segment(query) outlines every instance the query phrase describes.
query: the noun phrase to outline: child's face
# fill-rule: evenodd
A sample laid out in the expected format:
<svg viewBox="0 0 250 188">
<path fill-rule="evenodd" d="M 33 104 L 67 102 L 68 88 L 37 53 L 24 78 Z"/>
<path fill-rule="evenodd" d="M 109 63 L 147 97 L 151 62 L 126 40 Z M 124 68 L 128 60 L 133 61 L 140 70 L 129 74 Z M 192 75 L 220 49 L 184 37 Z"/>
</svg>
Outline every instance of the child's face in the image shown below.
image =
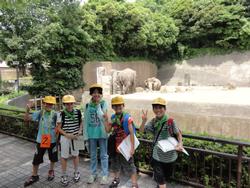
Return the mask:
<svg viewBox="0 0 250 188">
<path fill-rule="evenodd" d="M 53 106 L 53 104 L 45 103 L 44 102 L 44 107 L 46 111 L 51 111 Z"/>
<path fill-rule="evenodd" d="M 120 105 L 112 105 L 112 109 L 114 110 L 116 114 L 119 114 L 123 112 L 124 106 L 123 104 L 118 104 Z"/>
<path fill-rule="evenodd" d="M 164 106 L 160 105 L 154 105 L 153 107 L 153 111 L 157 119 L 158 118 L 159 118 L 163 117 L 166 112 L 166 108 Z"/>
<path fill-rule="evenodd" d="M 75 103 L 66 103 L 64 104 L 67 111 L 70 112 L 73 110 L 74 104 Z"/>
<path fill-rule="evenodd" d="M 103 96 L 99 93 L 98 89 L 95 89 L 93 93 L 92 94 L 92 100 L 95 102 L 99 102 L 101 100 L 101 96 Z"/>
</svg>

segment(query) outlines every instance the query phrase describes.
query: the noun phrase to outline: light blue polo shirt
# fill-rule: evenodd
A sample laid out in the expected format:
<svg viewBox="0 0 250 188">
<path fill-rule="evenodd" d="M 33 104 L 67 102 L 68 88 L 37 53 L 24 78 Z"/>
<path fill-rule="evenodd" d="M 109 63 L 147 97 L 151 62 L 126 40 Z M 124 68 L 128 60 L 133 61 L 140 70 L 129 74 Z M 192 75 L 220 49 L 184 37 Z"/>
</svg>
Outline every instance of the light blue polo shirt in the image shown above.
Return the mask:
<svg viewBox="0 0 250 188">
<path fill-rule="evenodd" d="M 55 134 L 56 121 L 57 113 L 54 111 L 49 111 L 51 112 L 46 111 L 42 112 L 41 111 L 37 111 L 32 114 L 32 120 L 35 121 L 39 121 L 39 125 L 38 132 L 36 140 L 37 143 L 41 143 L 42 132 L 44 134 L 49 134 L 50 132 L 51 137 L 51 143 L 55 143 L 56 141 L 56 132 Z M 50 131 L 49 130 L 50 128 Z"/>
</svg>

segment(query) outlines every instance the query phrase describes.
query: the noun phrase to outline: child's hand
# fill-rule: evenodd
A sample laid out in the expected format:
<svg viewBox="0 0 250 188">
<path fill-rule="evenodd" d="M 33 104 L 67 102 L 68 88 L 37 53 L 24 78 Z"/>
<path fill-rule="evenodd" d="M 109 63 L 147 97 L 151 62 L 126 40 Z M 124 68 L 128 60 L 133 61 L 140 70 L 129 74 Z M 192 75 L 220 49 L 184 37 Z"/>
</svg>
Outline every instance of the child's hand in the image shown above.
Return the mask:
<svg viewBox="0 0 250 188">
<path fill-rule="evenodd" d="M 108 115 L 106 111 L 103 115 L 104 120 L 107 122 L 108 120 Z"/>
<path fill-rule="evenodd" d="M 131 158 L 133 156 L 135 151 L 134 148 L 131 148 L 130 153 Z"/>
<path fill-rule="evenodd" d="M 30 102 L 26 105 L 26 112 L 29 112 L 31 108 L 32 104 L 32 101 L 28 101 Z"/>
<path fill-rule="evenodd" d="M 183 151 L 183 145 L 180 143 L 179 142 L 175 148 L 177 151 Z"/>
<path fill-rule="evenodd" d="M 77 136 L 76 135 L 67 133 L 66 135 L 65 133 L 65 137 L 69 139 L 73 139 L 71 140 L 77 139 Z"/>
<path fill-rule="evenodd" d="M 144 111 L 143 109 L 142 111 L 142 121 L 145 122 L 147 121 L 147 116 L 148 110 Z"/>
</svg>

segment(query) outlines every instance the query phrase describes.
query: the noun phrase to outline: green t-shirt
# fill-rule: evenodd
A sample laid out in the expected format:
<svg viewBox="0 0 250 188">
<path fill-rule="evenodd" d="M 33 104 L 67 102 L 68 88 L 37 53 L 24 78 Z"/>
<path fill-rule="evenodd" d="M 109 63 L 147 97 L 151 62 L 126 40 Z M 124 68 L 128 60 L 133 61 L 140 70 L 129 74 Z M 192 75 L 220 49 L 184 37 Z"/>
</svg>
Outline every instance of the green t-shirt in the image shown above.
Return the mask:
<svg viewBox="0 0 250 188">
<path fill-rule="evenodd" d="M 170 163 L 175 161 L 176 160 L 178 156 L 177 151 L 173 150 L 173 151 L 166 152 L 166 153 L 161 150 L 157 145 L 157 141 L 153 149 L 153 158 L 158 161 L 166 163 Z M 158 130 L 156 126 L 157 122 L 154 118 L 145 125 L 145 131 L 147 132 L 151 132 L 154 136 L 154 140 L 155 140 L 158 133 Z M 169 127 L 167 124 L 167 119 L 157 140 L 158 141 L 165 139 L 166 139 L 171 136 L 169 133 Z M 173 130 L 174 134 L 176 134 L 180 131 L 179 130 L 174 121 L 173 126 Z"/>
<path fill-rule="evenodd" d="M 104 100 L 100 100 L 102 101 L 98 104 L 96 104 L 91 102 L 86 105 L 86 107 L 84 115 L 84 133 L 85 139 L 92 139 L 107 138 L 107 134 L 105 130 L 104 119 L 103 115 L 107 110 L 107 104 Z"/>
</svg>

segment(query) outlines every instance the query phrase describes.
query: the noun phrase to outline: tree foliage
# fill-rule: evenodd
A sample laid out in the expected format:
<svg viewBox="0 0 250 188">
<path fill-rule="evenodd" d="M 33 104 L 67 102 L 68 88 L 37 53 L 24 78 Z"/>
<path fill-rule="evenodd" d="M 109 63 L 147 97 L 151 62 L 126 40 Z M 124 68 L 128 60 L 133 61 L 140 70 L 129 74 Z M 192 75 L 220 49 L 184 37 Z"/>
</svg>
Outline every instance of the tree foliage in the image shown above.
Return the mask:
<svg viewBox="0 0 250 188">
<path fill-rule="evenodd" d="M 138 0 L 134 3 L 128 3 L 123 0 L 91 0 L 80 7 L 78 0 L 34 0 L 8 1 L 1 1 L 0 24 L 0 57 L 12 65 L 13 61 L 17 61 L 24 67 L 29 63 L 32 68 L 33 84 L 29 92 L 36 95 L 51 94 L 61 95 L 82 86 L 82 64 L 88 60 L 111 60 L 118 57 L 138 57 L 162 60 L 175 57 L 180 58 L 191 56 L 194 50 L 199 50 L 203 48 L 238 49 L 250 49 L 250 31 L 249 0 Z"/>
</svg>

